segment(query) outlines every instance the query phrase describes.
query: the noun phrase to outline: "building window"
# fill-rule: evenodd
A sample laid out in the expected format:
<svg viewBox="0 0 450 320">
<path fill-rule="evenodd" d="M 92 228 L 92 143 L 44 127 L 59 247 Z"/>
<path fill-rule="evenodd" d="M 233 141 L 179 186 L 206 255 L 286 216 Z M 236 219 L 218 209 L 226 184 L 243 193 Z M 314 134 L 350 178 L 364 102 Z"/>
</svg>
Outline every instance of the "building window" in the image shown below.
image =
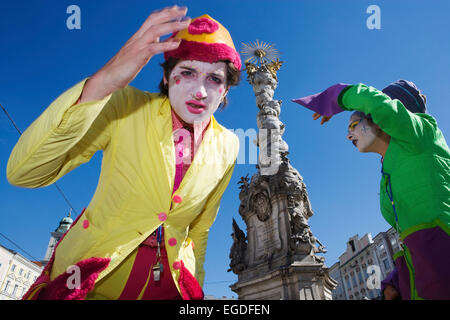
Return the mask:
<svg viewBox="0 0 450 320">
<path fill-rule="evenodd" d="M 363 282 L 364 282 L 361 270 L 359 270 L 357 274 L 358 274 L 358 278 L 361 285 Z"/>
<path fill-rule="evenodd" d="M 385 270 L 389 270 L 390 269 L 390 265 L 388 259 L 384 259 L 383 262 Z"/>
<path fill-rule="evenodd" d="M 350 240 L 349 243 L 350 246 L 352 250 L 352 252 L 355 252 L 356 250 L 354 240 Z"/>
<path fill-rule="evenodd" d="M 19 276 L 21 276 L 23 272 L 23 271 L 22 267 L 19 272 Z"/>
<path fill-rule="evenodd" d="M 351 285 L 350 280 L 347 278 L 346 279 L 346 284 L 349 291 L 351 287 Z"/>
<path fill-rule="evenodd" d="M 352 280 L 352 281 L 354 285 L 355 288 L 357 286 L 357 282 L 355 277 L 353 274 L 352 277 L 351 276 Z"/>
<path fill-rule="evenodd" d="M 395 237 L 392 237 L 390 240 L 392 246 L 395 246 L 397 241 L 396 241 Z"/>
<path fill-rule="evenodd" d="M 15 285 L 12 293 L 12 297 L 16 298 L 14 297 L 16 297 L 16 293 L 18 288 L 18 285 Z"/>
<path fill-rule="evenodd" d="M 14 263 L 11 268 L 11 272 L 14 272 L 16 267 L 16 266 Z"/>
<path fill-rule="evenodd" d="M 6 283 L 5 287 L 3 291 L 3 292 L 7 293 L 9 288 L 10 283 L 9 279 Z"/>
</svg>

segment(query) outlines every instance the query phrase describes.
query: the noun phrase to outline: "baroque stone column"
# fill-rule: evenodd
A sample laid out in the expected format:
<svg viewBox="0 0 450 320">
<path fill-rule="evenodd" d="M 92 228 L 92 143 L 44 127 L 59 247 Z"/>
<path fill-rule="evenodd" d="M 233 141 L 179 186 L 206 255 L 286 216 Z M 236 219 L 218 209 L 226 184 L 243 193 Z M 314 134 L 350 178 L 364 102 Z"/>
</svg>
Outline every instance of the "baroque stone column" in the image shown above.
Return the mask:
<svg viewBox="0 0 450 320">
<path fill-rule="evenodd" d="M 257 144 L 260 151 L 256 173 L 249 180 L 248 175 L 240 180 L 240 202 L 239 213 L 247 227 L 247 235 L 243 232 L 233 218 L 233 243 L 230 253 L 230 270 L 238 275 L 238 281 L 229 287 L 242 299 L 283 299 L 292 300 L 331 299 L 331 292 L 338 284 L 329 277 L 324 257 L 317 254 L 326 252 L 325 246 L 313 235 L 308 220 L 313 213 L 303 178 L 291 164 L 288 158 L 288 145 L 282 138 L 286 126 L 279 119 L 282 101 L 272 99 L 278 83 L 277 74 L 283 63 L 276 58 L 277 50 L 267 44 L 257 42 L 247 46 L 243 52 L 250 56 L 245 62 L 248 82 L 252 85 L 258 109 L 257 120 L 258 131 Z"/>
</svg>

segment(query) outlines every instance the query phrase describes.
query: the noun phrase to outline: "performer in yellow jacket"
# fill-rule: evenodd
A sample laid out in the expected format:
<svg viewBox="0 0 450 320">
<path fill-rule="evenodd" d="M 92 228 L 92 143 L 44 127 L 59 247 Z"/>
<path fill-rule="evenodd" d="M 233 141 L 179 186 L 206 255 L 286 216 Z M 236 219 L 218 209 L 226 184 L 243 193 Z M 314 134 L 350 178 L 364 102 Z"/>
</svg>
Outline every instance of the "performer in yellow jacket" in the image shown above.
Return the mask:
<svg viewBox="0 0 450 320">
<path fill-rule="evenodd" d="M 14 185 L 32 188 L 50 185 L 68 172 L 89 160 L 97 150 L 103 150 L 102 168 L 97 189 L 90 203 L 59 242 L 50 261 L 41 275 L 25 295 L 24 299 L 203 299 L 204 263 L 208 234 L 217 214 L 221 198 L 231 178 L 239 148 L 238 138 L 214 119 L 213 113 L 226 102 L 226 96 L 230 87 L 239 81 L 241 61 L 228 32 L 221 24 L 207 15 L 192 20 L 185 17 L 187 9 L 175 6 L 152 13 L 140 28 L 108 63 L 93 75 L 77 84 L 57 98 L 45 111 L 21 136 L 10 157 L 7 168 L 7 179 Z M 164 75 L 160 85 L 161 93 L 155 94 L 141 91 L 128 85 L 154 55 L 161 52 L 165 54 Z M 160 36 L 173 33 L 167 41 L 160 42 Z"/>
</svg>

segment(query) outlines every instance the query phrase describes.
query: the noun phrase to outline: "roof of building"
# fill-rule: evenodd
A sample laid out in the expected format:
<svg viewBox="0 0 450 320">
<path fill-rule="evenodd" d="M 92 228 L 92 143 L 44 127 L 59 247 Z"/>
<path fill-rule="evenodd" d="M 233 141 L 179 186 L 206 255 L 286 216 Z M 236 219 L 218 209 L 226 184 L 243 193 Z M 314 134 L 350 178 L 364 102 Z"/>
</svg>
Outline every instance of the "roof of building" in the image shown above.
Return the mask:
<svg viewBox="0 0 450 320">
<path fill-rule="evenodd" d="M 13 254 L 16 254 L 18 252 L 16 251 L 15 251 L 0 244 L 0 248 L 1 247 L 10 252 Z"/>
<path fill-rule="evenodd" d="M 30 261 L 40 267 L 43 267 L 43 264 L 41 262 L 37 261 Z"/>
</svg>

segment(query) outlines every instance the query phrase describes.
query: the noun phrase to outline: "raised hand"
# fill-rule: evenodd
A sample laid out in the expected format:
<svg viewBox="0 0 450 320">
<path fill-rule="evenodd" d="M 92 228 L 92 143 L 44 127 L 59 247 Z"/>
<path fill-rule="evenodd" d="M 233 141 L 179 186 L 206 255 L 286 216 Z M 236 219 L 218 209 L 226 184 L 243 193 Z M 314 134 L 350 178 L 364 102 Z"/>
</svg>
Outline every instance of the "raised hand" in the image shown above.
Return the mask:
<svg viewBox="0 0 450 320">
<path fill-rule="evenodd" d="M 317 113 L 314 113 L 312 117 L 313 117 L 314 120 L 316 120 L 320 118 L 322 116 L 321 124 L 322 125 L 326 122 L 330 120 L 332 116 L 323 116 L 322 115 L 316 112 Z"/>
<path fill-rule="evenodd" d="M 114 57 L 110 60 L 87 81 L 83 90 L 80 102 L 85 102 L 95 100 L 99 100 L 111 93 L 126 86 L 131 82 L 154 55 L 167 51 L 176 49 L 179 45 L 181 41 L 170 39 L 167 41 L 160 41 L 160 37 L 187 28 L 190 22 L 190 18 L 186 18 L 187 8 L 183 7 L 174 6 L 151 13 L 140 28 L 124 45 Z"/>
</svg>

